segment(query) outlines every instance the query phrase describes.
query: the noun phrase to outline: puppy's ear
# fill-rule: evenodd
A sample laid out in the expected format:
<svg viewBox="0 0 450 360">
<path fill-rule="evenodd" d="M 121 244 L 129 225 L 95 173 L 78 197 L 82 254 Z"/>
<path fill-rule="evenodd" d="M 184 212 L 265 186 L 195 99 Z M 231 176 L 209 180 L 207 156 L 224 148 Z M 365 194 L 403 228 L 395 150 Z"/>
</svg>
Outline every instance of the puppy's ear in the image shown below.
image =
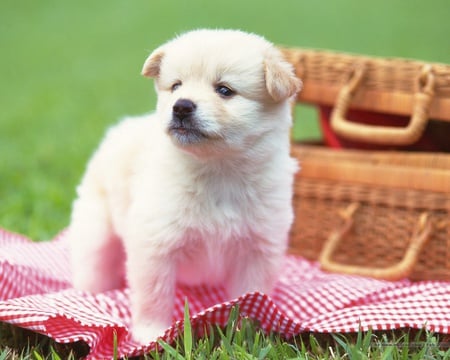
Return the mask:
<svg viewBox="0 0 450 360">
<path fill-rule="evenodd" d="M 279 51 L 275 49 L 272 49 L 266 53 L 264 62 L 265 80 L 267 89 L 270 96 L 277 102 L 285 100 L 294 95 L 301 90 L 302 84 L 300 80 L 296 76 L 292 65 L 285 60 Z"/>
<path fill-rule="evenodd" d="M 141 73 L 143 76 L 155 78 L 159 76 L 160 68 L 162 60 L 164 56 L 164 50 L 160 47 L 152 52 L 148 58 L 146 60 L 143 66 Z"/>
</svg>

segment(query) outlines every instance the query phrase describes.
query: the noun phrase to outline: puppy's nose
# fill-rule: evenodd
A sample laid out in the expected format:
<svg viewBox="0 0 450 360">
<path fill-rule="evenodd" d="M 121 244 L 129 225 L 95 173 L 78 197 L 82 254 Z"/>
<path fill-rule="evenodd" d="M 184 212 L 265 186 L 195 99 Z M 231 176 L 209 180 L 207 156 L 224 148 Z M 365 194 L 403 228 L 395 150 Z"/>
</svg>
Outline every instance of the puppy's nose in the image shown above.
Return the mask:
<svg viewBox="0 0 450 360">
<path fill-rule="evenodd" d="M 191 115 L 192 115 L 196 108 L 196 104 L 190 100 L 186 99 L 180 99 L 176 101 L 176 102 L 173 106 L 173 113 L 176 117 L 180 119 L 180 120 L 186 118 Z"/>
</svg>

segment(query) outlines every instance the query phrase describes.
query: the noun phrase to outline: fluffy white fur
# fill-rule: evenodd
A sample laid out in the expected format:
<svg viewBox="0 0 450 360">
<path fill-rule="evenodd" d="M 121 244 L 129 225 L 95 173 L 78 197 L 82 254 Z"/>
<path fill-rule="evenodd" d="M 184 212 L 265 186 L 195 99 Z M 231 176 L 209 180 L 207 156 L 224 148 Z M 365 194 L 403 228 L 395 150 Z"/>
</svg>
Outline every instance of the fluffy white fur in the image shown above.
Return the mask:
<svg viewBox="0 0 450 360">
<path fill-rule="evenodd" d="M 68 234 L 70 238 L 74 287 L 97 293 L 129 284 L 132 316 L 132 335 L 138 342 L 147 343 L 155 339 L 172 321 L 175 285 L 177 281 L 188 284 L 224 284 L 231 298 L 250 291 L 271 292 L 286 250 L 289 229 L 293 218 L 291 203 L 293 176 L 298 166 L 290 156 L 289 134 L 291 125 L 290 99 L 300 89 L 300 82 L 294 75 L 293 70 L 271 43 L 256 35 L 230 30 L 197 30 L 182 35 L 156 49 L 144 63 L 143 75 L 154 78 L 158 95 L 157 109 L 154 114 L 126 119 L 110 130 L 90 161 L 78 190 Z M 173 106 L 180 99 L 188 99 L 196 106 L 191 118 L 194 131 L 183 129 L 169 130 L 173 120 Z M 232 97 L 217 93 L 220 86 L 233 90 Z"/>
</svg>

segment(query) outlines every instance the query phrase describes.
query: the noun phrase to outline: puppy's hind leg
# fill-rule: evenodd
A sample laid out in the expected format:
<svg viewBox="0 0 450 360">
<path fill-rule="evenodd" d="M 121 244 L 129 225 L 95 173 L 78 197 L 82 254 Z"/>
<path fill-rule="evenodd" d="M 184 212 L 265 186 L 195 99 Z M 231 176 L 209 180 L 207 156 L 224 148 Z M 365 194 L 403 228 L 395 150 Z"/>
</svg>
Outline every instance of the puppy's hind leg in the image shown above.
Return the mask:
<svg viewBox="0 0 450 360">
<path fill-rule="evenodd" d="M 69 227 L 68 233 L 71 257 L 73 285 L 78 289 L 93 292 L 101 292 L 112 289 L 123 287 L 125 283 L 124 269 L 125 265 L 125 256 L 122 244 L 119 238 L 114 234 L 105 202 L 105 200 L 101 194 L 95 193 L 90 193 L 89 196 L 82 196 L 74 202 L 72 216 L 72 221 Z"/>
<path fill-rule="evenodd" d="M 234 263 L 231 271 L 225 285 L 229 296 L 235 298 L 249 292 L 257 291 L 270 294 L 273 289 L 283 263 L 284 255 L 282 251 L 264 252 L 255 250 L 254 252 L 246 254 L 242 254 L 234 259 Z"/>
</svg>

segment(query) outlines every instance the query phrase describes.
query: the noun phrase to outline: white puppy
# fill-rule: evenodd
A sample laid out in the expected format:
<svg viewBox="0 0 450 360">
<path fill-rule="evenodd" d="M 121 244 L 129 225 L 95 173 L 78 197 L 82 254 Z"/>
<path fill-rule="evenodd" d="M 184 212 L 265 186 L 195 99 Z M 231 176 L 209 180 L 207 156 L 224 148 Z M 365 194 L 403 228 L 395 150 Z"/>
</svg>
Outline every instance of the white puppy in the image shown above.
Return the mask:
<svg viewBox="0 0 450 360">
<path fill-rule="evenodd" d="M 89 163 L 74 203 L 69 233 L 71 247 L 74 287 L 97 293 L 129 284 L 133 335 L 138 342 L 149 343 L 171 324 L 176 281 L 188 284 L 223 284 L 232 298 L 251 291 L 269 292 L 273 287 L 285 253 L 293 213 L 291 205 L 293 177 L 297 167 L 290 155 L 291 98 L 300 88 L 300 82 L 295 76 L 291 67 L 272 44 L 256 35 L 230 30 L 197 30 L 182 35 L 156 49 L 145 62 L 142 72 L 144 76 L 155 78 L 158 100 L 156 113 L 136 118 L 128 118 L 110 130 Z"/>
</svg>

